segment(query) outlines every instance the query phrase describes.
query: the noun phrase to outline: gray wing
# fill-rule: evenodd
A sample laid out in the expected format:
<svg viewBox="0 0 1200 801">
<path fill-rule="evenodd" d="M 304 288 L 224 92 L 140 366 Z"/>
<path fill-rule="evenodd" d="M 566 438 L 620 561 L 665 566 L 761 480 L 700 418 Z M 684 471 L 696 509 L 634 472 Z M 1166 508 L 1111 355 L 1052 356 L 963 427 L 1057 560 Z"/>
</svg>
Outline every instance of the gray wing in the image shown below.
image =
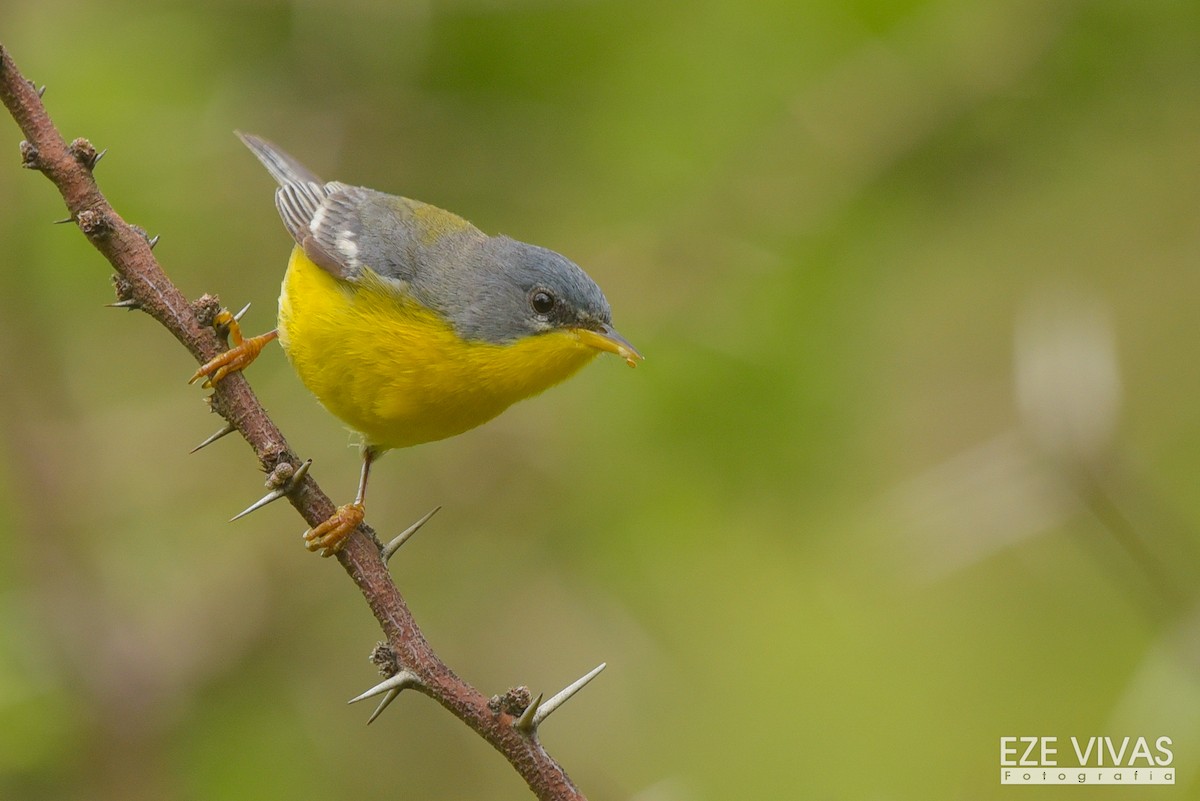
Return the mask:
<svg viewBox="0 0 1200 801">
<path fill-rule="evenodd" d="M 277 209 L 288 232 L 314 263 L 339 278 L 353 280 L 361 273 L 362 265 L 358 257 L 356 226 L 351 224 L 356 216 L 355 211 L 370 190 L 346 185 L 339 182 L 325 182 L 296 159 L 268 140 L 251 134 L 236 132 L 241 141 L 251 150 L 279 185 L 275 197 Z"/>
<path fill-rule="evenodd" d="M 264 138 L 238 132 L 241 139 L 277 181 L 276 206 L 287 230 L 312 261 L 337 278 L 355 282 L 367 267 L 384 278 L 408 287 L 434 308 L 441 308 L 446 280 L 441 270 L 429 269 L 429 265 L 461 260 L 465 253 L 488 238 L 467 221 L 451 213 L 417 201 L 339 182 L 325 182 L 294 158 Z"/>
</svg>

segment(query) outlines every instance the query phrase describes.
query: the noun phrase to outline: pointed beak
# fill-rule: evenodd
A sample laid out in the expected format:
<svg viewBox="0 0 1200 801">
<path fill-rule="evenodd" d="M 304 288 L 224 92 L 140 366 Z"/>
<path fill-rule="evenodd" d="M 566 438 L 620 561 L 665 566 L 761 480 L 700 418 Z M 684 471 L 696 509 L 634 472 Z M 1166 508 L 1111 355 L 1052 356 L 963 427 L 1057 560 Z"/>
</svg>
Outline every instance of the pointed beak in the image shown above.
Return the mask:
<svg viewBox="0 0 1200 801">
<path fill-rule="evenodd" d="M 583 328 L 576 328 L 572 329 L 582 343 L 598 350 L 613 353 L 621 357 L 632 367 L 644 358 L 635 347 L 609 325 L 600 323 L 595 329 Z"/>
</svg>

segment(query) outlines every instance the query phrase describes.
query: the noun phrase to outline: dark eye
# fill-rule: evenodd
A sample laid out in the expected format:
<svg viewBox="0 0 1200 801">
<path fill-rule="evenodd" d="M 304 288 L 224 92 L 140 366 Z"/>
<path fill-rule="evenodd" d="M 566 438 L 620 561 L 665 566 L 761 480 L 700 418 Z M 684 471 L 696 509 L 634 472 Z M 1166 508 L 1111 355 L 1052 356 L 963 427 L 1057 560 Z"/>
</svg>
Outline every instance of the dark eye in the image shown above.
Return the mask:
<svg viewBox="0 0 1200 801">
<path fill-rule="evenodd" d="M 548 314 L 553 308 L 555 304 L 555 298 L 548 292 L 540 289 L 533 292 L 530 298 L 531 305 L 534 311 L 539 314 Z"/>
</svg>

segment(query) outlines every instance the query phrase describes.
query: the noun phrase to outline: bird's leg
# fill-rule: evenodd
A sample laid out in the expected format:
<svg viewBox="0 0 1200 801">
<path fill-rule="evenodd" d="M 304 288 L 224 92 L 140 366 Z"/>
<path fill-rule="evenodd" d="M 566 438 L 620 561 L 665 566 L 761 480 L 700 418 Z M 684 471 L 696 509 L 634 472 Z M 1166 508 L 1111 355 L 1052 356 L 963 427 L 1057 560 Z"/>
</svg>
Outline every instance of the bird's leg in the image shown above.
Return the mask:
<svg viewBox="0 0 1200 801">
<path fill-rule="evenodd" d="M 329 518 L 314 528 L 304 532 L 305 547 L 311 551 L 317 552 L 325 558 L 339 551 L 347 538 L 364 519 L 364 504 L 366 488 L 371 465 L 380 453 L 368 445 L 363 447 L 362 454 L 362 466 L 357 494 L 354 502 L 340 506 Z"/>
<path fill-rule="evenodd" d="M 257 357 L 265 345 L 278 337 L 277 329 L 255 337 L 243 338 L 237 318 L 227 310 L 222 309 L 213 320 L 214 327 L 227 328 L 233 347 L 201 366 L 188 381 L 189 385 L 206 376 L 203 386 L 207 388 L 222 380 L 228 373 L 242 370 L 250 365 Z"/>
</svg>

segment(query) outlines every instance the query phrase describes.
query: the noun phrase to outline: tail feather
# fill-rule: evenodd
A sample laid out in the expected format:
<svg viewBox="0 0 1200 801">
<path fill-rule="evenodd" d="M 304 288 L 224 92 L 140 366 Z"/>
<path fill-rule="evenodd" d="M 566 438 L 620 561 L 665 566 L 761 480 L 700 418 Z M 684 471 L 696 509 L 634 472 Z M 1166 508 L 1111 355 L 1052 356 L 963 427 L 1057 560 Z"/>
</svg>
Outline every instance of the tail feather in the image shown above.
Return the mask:
<svg viewBox="0 0 1200 801">
<path fill-rule="evenodd" d="M 236 134 L 247 147 L 251 150 L 280 186 L 311 183 L 319 186 L 325 184 L 321 179 L 293 157 L 271 142 L 256 135 L 235 131 Z"/>
</svg>

